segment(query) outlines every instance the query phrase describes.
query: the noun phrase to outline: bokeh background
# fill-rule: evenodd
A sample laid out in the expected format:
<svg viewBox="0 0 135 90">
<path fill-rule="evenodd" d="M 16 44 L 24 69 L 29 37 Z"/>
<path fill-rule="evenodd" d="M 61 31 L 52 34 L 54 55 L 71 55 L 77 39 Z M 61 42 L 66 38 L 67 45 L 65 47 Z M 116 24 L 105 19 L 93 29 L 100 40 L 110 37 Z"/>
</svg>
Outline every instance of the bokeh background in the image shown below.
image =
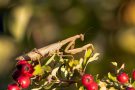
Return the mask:
<svg viewBox="0 0 135 90">
<path fill-rule="evenodd" d="M 109 63 L 113 61 L 118 62 L 119 66 L 123 63 L 126 63 L 126 68 L 125 70 L 130 76 L 132 71 L 135 67 L 135 0 L 0 0 L 0 90 L 6 90 L 7 84 L 12 82 L 11 75 L 16 63 L 15 58 L 16 57 L 31 50 L 36 47 L 39 48 L 47 45 L 64 39 L 71 36 L 82 33 L 85 34 L 85 41 L 77 43 L 77 47 L 81 46 L 88 43 L 92 43 L 95 47 L 95 51 L 100 53 L 99 61 L 91 63 L 87 69 L 87 73 L 92 73 L 93 75 L 100 74 L 100 78 L 107 74 L 107 72 L 114 72 L 114 67 Z"/>
</svg>

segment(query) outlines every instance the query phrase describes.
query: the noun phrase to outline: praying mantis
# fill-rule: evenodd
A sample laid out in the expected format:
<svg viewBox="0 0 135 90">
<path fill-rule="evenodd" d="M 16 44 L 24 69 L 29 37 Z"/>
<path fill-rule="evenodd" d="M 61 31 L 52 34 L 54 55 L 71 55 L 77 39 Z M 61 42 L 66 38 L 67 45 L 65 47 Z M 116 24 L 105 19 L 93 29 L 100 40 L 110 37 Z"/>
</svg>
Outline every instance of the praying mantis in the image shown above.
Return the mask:
<svg viewBox="0 0 135 90">
<path fill-rule="evenodd" d="M 94 50 L 94 46 L 91 44 L 87 44 L 79 48 L 74 48 L 76 39 L 81 39 L 83 42 L 84 38 L 84 35 L 82 34 L 78 34 L 80 35 L 76 35 L 66 39 L 53 44 L 51 44 L 42 48 L 38 49 L 35 49 L 27 53 L 16 58 L 16 60 L 30 60 L 34 61 L 42 59 L 43 57 L 47 57 L 53 55 L 55 53 L 59 52 L 62 47 L 67 44 L 68 44 L 65 49 L 64 51 L 65 53 L 74 54 L 81 52 L 84 50 L 89 49 L 87 48 L 92 48 L 90 49 Z"/>
</svg>

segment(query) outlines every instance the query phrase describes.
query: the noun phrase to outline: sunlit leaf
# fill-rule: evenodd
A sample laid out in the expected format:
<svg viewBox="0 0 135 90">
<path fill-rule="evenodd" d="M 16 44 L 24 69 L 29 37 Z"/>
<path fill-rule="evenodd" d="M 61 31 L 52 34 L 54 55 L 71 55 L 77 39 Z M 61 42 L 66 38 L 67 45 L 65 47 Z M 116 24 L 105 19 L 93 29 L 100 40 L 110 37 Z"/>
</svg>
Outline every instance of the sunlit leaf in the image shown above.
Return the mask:
<svg viewBox="0 0 135 90">
<path fill-rule="evenodd" d="M 114 76 L 109 72 L 108 75 L 108 77 L 110 80 L 117 81 L 116 77 Z"/>
<path fill-rule="evenodd" d="M 98 57 L 100 54 L 99 53 L 95 53 L 92 57 L 90 57 L 85 66 L 84 69 L 84 71 L 89 63 L 94 61 L 98 59 Z"/>
<path fill-rule="evenodd" d="M 63 66 L 59 69 L 61 69 L 61 74 L 62 78 L 66 79 L 66 78 L 68 74 L 68 72 L 64 66 Z"/>
<path fill-rule="evenodd" d="M 99 53 L 95 53 L 92 57 L 90 57 L 87 63 L 89 63 L 98 59 Z"/>
<path fill-rule="evenodd" d="M 34 69 L 33 75 L 42 75 L 44 72 L 41 66 L 41 64 L 40 66 L 39 64 L 35 66 Z"/>
<path fill-rule="evenodd" d="M 43 71 L 50 72 L 51 72 L 52 68 L 50 66 L 46 65 L 45 65 L 41 67 L 45 70 Z"/>
<path fill-rule="evenodd" d="M 100 81 L 99 76 L 99 75 L 98 73 L 95 77 L 95 81 L 98 82 Z"/>
<path fill-rule="evenodd" d="M 92 53 L 92 49 L 88 48 L 85 53 L 85 58 L 91 57 L 90 56 Z"/>
<path fill-rule="evenodd" d="M 135 87 L 135 80 L 132 84 L 133 87 Z"/>
<path fill-rule="evenodd" d="M 77 68 L 82 68 L 83 60 L 83 58 L 80 58 L 79 63 L 76 67 Z"/>
<path fill-rule="evenodd" d="M 99 82 L 100 90 L 107 90 L 106 86 L 108 85 L 104 82 L 100 81 Z"/>
<path fill-rule="evenodd" d="M 68 63 L 70 67 L 72 67 L 74 63 L 72 59 L 71 61 L 68 62 L 70 63 Z"/>
<path fill-rule="evenodd" d="M 113 87 L 110 87 L 109 90 L 118 90 Z"/>
<path fill-rule="evenodd" d="M 117 62 L 111 62 L 112 64 L 113 65 L 117 67 Z"/>
<path fill-rule="evenodd" d="M 46 63 L 45 65 L 47 65 L 51 63 L 52 61 L 53 59 L 54 61 L 55 53 Z"/>
<path fill-rule="evenodd" d="M 122 66 L 117 70 L 117 74 L 118 73 L 124 70 L 125 66 L 125 64 L 120 65 Z"/>
<path fill-rule="evenodd" d="M 79 64 L 79 61 L 77 60 L 70 60 L 68 64 L 69 64 L 70 68 L 71 67 L 75 66 Z"/>
<path fill-rule="evenodd" d="M 57 62 L 53 69 L 51 75 L 55 76 L 55 78 L 58 71 L 62 64 L 63 63 L 58 62 L 58 64 Z"/>
<path fill-rule="evenodd" d="M 92 49 L 88 48 L 87 50 L 86 48 L 84 59 L 83 64 L 85 65 L 87 61 L 87 59 L 91 56 L 92 52 Z"/>
<path fill-rule="evenodd" d="M 83 86 L 81 86 L 80 85 L 79 90 L 85 90 Z"/>
<path fill-rule="evenodd" d="M 53 69 L 51 74 L 54 76 L 56 76 L 57 72 L 59 68 L 60 67 L 55 67 L 57 68 Z"/>
<path fill-rule="evenodd" d="M 56 83 L 52 82 L 50 83 L 49 83 L 42 88 L 46 89 L 44 90 L 49 89 Z"/>
</svg>

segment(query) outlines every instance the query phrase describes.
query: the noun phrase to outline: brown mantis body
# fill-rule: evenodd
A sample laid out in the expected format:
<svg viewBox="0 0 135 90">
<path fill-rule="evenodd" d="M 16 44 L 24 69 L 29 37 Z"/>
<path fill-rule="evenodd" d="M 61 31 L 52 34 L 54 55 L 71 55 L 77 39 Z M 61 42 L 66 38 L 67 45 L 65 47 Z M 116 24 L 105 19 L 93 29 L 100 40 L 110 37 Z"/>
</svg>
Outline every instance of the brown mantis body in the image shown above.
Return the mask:
<svg viewBox="0 0 135 90">
<path fill-rule="evenodd" d="M 80 38 L 83 42 L 84 38 L 84 35 L 82 34 L 78 35 L 76 35 L 72 37 L 66 39 L 56 43 L 49 45 L 39 49 L 36 49 L 24 55 L 20 56 L 17 58 L 15 59 L 18 60 L 30 60 L 34 61 L 39 60 L 43 57 L 46 57 L 51 55 L 59 51 L 65 44 L 69 43 L 65 49 L 65 53 L 75 54 L 87 49 L 87 48 L 91 48 L 94 49 L 93 45 L 91 44 L 84 45 L 83 47 L 79 48 L 74 48 L 75 42 L 75 40 Z"/>
</svg>

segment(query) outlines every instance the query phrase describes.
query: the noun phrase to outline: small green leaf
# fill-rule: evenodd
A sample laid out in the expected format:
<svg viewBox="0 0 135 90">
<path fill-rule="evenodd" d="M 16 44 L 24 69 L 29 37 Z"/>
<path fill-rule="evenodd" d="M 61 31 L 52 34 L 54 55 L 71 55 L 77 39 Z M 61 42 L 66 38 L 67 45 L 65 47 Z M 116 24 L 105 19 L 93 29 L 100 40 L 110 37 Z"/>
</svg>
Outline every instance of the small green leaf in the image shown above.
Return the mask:
<svg viewBox="0 0 135 90">
<path fill-rule="evenodd" d="M 133 87 L 135 87 L 135 80 L 132 84 Z"/>
<path fill-rule="evenodd" d="M 73 60 L 70 60 L 72 61 L 68 61 L 70 62 L 68 63 L 70 67 L 72 67 L 74 63 L 73 64 Z"/>
<path fill-rule="evenodd" d="M 80 85 L 79 90 L 85 90 L 83 86 L 81 86 Z"/>
<path fill-rule="evenodd" d="M 52 71 L 52 68 L 50 66 L 46 65 L 45 65 L 41 67 L 45 70 L 43 71 L 50 72 Z"/>
<path fill-rule="evenodd" d="M 120 68 L 117 70 L 117 74 L 123 71 L 125 67 L 125 64 L 122 64 Z"/>
<path fill-rule="evenodd" d="M 91 57 L 90 56 L 92 53 L 92 49 L 88 48 L 85 53 L 85 58 Z"/>
<path fill-rule="evenodd" d="M 70 60 L 69 63 L 70 68 L 71 67 L 76 66 L 80 63 L 79 62 L 78 60 Z"/>
<path fill-rule="evenodd" d="M 57 67 L 53 69 L 51 75 L 56 77 L 56 75 L 59 69 L 59 67 Z"/>
<path fill-rule="evenodd" d="M 112 64 L 113 65 L 117 67 L 117 62 L 111 62 Z"/>
<path fill-rule="evenodd" d="M 42 68 L 41 65 L 39 65 L 39 64 L 35 66 L 34 69 L 33 75 L 42 75 L 44 73 Z"/>
<path fill-rule="evenodd" d="M 98 73 L 95 77 L 95 81 L 98 82 L 100 81 L 99 76 L 99 75 Z"/>
<path fill-rule="evenodd" d="M 109 71 L 108 76 L 108 77 L 110 80 L 117 81 L 116 77 L 114 77 Z"/>
<path fill-rule="evenodd" d="M 50 83 L 49 83 L 46 85 L 44 87 L 45 90 L 48 89 L 49 89 L 56 83 L 52 82 Z"/>
<path fill-rule="evenodd" d="M 60 73 L 63 79 L 67 79 L 66 78 L 68 74 L 68 73 L 67 69 L 63 66 L 60 68 L 61 72 L 62 73 Z"/>
<path fill-rule="evenodd" d="M 88 48 L 87 50 L 86 48 L 84 59 L 83 65 L 85 65 L 87 61 L 87 60 L 90 56 L 92 53 L 92 49 Z"/>
<path fill-rule="evenodd" d="M 98 59 L 98 57 L 100 54 L 99 53 L 95 53 L 92 57 L 90 57 L 86 64 L 87 67 L 87 64 L 94 61 Z"/>
<path fill-rule="evenodd" d="M 77 66 L 76 67 L 77 69 L 82 68 L 83 60 L 83 58 L 79 58 L 81 59 L 77 62 L 79 62 Z"/>
<path fill-rule="evenodd" d="M 58 71 L 62 64 L 59 62 L 58 64 L 57 62 L 53 69 L 51 75 L 56 77 Z"/>
<path fill-rule="evenodd" d="M 74 64 L 75 66 L 79 64 L 79 61 L 78 60 L 74 60 Z"/>
<path fill-rule="evenodd" d="M 55 53 L 46 63 L 45 65 L 47 65 L 51 63 L 52 61 L 53 59 L 54 61 Z"/>
<path fill-rule="evenodd" d="M 118 90 L 113 87 L 110 87 L 109 90 Z"/>
</svg>

